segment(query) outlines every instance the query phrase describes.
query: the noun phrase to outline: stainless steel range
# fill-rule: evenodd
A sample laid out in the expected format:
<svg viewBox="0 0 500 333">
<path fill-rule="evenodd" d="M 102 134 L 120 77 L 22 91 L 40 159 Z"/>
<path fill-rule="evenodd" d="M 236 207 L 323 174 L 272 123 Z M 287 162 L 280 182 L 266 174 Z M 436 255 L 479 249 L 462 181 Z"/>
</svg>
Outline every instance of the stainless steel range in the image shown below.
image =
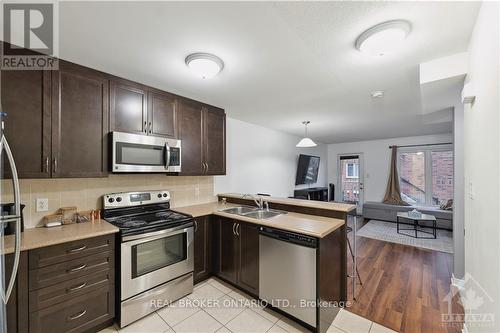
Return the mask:
<svg viewBox="0 0 500 333">
<path fill-rule="evenodd" d="M 119 310 L 119 325 L 123 327 L 156 310 L 160 307 L 185 296 L 193 291 L 193 220 L 192 216 L 170 210 L 170 195 L 168 191 L 146 191 L 144 192 L 125 192 L 108 194 L 104 196 L 104 205 L 103 218 L 110 223 L 120 228 L 120 236 L 121 242 L 119 252 L 120 279 L 119 288 L 120 299 Z"/>
</svg>

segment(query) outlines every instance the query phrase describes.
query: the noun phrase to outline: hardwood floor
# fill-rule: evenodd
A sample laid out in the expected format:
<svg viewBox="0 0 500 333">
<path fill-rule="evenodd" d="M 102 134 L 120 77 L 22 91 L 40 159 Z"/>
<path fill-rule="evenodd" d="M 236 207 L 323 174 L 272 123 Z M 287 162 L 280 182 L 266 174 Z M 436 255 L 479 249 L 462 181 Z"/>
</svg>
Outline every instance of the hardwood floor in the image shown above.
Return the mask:
<svg viewBox="0 0 500 333">
<path fill-rule="evenodd" d="M 362 237 L 358 237 L 358 267 L 363 282 L 363 286 L 358 285 L 356 291 L 356 299 L 348 310 L 387 327 L 400 332 L 421 332 L 426 333 L 437 332 L 456 333 L 461 332 L 462 323 L 442 325 L 441 314 L 448 314 L 448 303 L 444 300 L 450 289 L 450 280 L 452 273 L 452 262 L 453 258 L 451 254 L 412 247 Z M 464 314 L 457 295 L 452 301 L 452 313 Z M 352 279 L 349 278 L 348 296 L 352 301 Z M 351 272 L 352 258 L 348 258 L 349 272 Z"/>
</svg>

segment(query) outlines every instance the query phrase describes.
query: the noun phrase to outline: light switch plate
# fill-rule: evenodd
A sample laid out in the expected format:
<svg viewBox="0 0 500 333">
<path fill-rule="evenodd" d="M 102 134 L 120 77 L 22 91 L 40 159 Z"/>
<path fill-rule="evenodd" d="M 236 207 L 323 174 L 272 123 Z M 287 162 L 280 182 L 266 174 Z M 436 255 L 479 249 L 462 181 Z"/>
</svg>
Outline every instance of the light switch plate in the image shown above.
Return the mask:
<svg viewBox="0 0 500 333">
<path fill-rule="evenodd" d="M 36 201 L 36 211 L 39 212 L 43 212 L 48 211 L 49 207 L 48 202 L 48 198 L 37 198 Z"/>
</svg>

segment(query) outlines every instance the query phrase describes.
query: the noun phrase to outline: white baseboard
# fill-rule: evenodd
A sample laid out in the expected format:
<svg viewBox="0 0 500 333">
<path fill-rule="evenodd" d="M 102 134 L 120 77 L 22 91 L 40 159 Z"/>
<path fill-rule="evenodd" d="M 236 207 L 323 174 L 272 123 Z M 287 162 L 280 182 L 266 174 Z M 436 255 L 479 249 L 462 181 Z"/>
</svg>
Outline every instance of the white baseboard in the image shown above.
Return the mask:
<svg viewBox="0 0 500 333">
<path fill-rule="evenodd" d="M 453 273 L 452 275 L 451 280 L 451 285 L 456 288 L 457 288 L 461 297 L 463 297 L 463 293 L 465 290 L 465 281 L 464 279 L 460 279 L 455 277 Z"/>
<path fill-rule="evenodd" d="M 451 281 L 451 285 L 457 289 L 461 298 L 464 297 L 465 287 L 465 280 L 463 279 L 456 278 L 454 274 L 452 273 Z M 463 327 L 461 330 L 462 333 L 468 333 L 468 329 L 465 323 L 464 322 Z"/>
</svg>

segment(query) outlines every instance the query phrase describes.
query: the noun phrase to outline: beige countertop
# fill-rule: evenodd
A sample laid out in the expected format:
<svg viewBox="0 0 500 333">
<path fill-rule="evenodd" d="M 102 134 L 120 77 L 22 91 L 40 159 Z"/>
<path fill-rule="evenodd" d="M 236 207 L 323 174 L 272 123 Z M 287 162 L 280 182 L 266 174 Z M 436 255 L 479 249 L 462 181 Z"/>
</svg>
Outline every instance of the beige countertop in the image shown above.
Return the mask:
<svg viewBox="0 0 500 333">
<path fill-rule="evenodd" d="M 226 208 L 241 206 L 236 204 L 224 204 L 220 202 L 215 202 L 211 203 L 203 204 L 174 208 L 172 209 L 196 217 L 210 215 L 215 215 L 271 227 L 294 232 L 320 238 L 324 237 L 335 230 L 344 225 L 344 221 L 340 219 L 295 213 L 292 212 L 267 219 L 257 219 L 234 214 L 226 213 L 219 211 Z"/>
<path fill-rule="evenodd" d="M 299 199 L 290 198 L 270 197 L 265 196 L 262 198 L 270 203 L 284 204 L 288 205 L 304 207 L 338 211 L 346 213 L 356 209 L 356 205 L 342 203 L 336 202 L 329 202 Z M 218 195 L 219 197 L 234 198 L 242 199 L 244 194 L 234 193 L 223 193 Z M 251 199 L 249 196 L 243 199 Z"/>
<path fill-rule="evenodd" d="M 21 250 L 24 251 L 59 244 L 77 240 L 100 236 L 118 232 L 118 228 L 103 220 L 98 220 L 94 222 L 79 223 L 48 228 L 43 227 L 39 228 L 25 229 L 21 237 Z M 5 236 L 4 246 L 6 254 L 15 252 L 14 251 L 15 240 L 13 235 Z"/>
</svg>

